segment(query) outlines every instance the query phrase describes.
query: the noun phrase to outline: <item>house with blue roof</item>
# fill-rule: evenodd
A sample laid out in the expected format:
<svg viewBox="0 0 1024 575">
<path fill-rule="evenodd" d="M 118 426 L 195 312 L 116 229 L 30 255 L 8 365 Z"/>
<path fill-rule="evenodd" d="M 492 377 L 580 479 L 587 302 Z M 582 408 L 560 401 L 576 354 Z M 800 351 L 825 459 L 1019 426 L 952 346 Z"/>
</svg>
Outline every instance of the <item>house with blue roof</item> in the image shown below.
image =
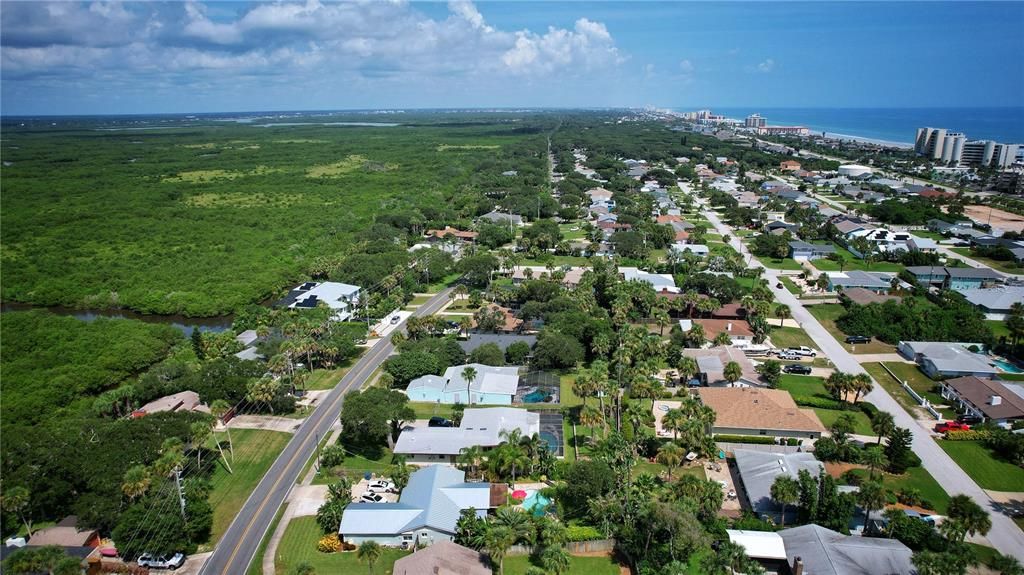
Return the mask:
<svg viewBox="0 0 1024 575">
<path fill-rule="evenodd" d="M 374 541 L 382 545 L 407 548 L 443 541 L 452 541 L 455 535 L 457 522 L 463 509 L 474 508 L 479 518 L 485 516 L 489 510 L 506 499 L 502 490 L 505 486 L 486 483 L 465 483 L 465 472 L 449 466 L 436 465 L 424 467 L 413 473 L 397 503 L 352 503 L 345 509 L 339 528 L 339 535 L 343 541 L 357 545 L 367 541 Z"/>
</svg>

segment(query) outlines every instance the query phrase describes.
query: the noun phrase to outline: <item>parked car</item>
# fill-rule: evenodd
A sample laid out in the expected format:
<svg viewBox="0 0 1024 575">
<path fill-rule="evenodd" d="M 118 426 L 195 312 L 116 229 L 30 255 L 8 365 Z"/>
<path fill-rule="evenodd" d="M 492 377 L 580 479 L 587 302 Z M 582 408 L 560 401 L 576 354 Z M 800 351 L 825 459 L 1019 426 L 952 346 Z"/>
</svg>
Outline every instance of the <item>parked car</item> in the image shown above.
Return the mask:
<svg viewBox="0 0 1024 575">
<path fill-rule="evenodd" d="M 392 325 L 397 324 L 401 321 L 401 317 L 397 315 L 391 317 L 390 322 Z"/>
<path fill-rule="evenodd" d="M 437 416 L 429 418 L 428 427 L 452 427 L 454 426 L 453 422 L 445 418 Z"/>
<path fill-rule="evenodd" d="M 952 431 L 966 431 L 970 430 L 970 426 L 964 423 L 956 421 L 949 421 L 940 423 L 935 426 L 935 431 L 939 433 L 946 433 Z"/>
<path fill-rule="evenodd" d="M 372 492 L 367 492 L 362 495 L 359 499 L 360 502 L 371 503 L 380 503 L 385 501 L 385 498 L 380 494 Z"/>
<path fill-rule="evenodd" d="M 863 344 L 870 343 L 872 338 L 867 336 L 847 336 L 844 341 L 849 344 Z"/>
<path fill-rule="evenodd" d="M 809 366 L 797 364 L 788 364 L 783 367 L 783 371 L 786 373 L 808 375 L 812 373 L 812 368 Z"/>
<path fill-rule="evenodd" d="M 779 352 L 777 356 L 779 360 L 785 360 L 789 361 L 796 360 L 802 360 L 803 356 L 789 352 L 784 350 Z"/>
<path fill-rule="evenodd" d="M 381 480 L 377 480 L 372 482 L 368 484 L 368 492 L 384 492 L 391 493 L 398 492 L 394 484 L 388 481 Z"/>
<path fill-rule="evenodd" d="M 817 352 L 811 348 L 804 346 L 798 346 L 785 349 L 784 352 L 796 355 L 810 357 L 816 357 Z"/>
<path fill-rule="evenodd" d="M 961 423 L 970 424 L 977 424 L 982 423 L 982 418 L 976 416 L 966 415 L 961 415 L 957 417 L 957 421 Z"/>
<path fill-rule="evenodd" d="M 169 569 L 173 570 L 179 568 L 184 564 L 185 558 L 182 553 L 176 553 L 172 556 L 162 555 L 158 556 L 146 553 L 138 558 L 136 562 L 139 566 L 154 569 Z"/>
</svg>

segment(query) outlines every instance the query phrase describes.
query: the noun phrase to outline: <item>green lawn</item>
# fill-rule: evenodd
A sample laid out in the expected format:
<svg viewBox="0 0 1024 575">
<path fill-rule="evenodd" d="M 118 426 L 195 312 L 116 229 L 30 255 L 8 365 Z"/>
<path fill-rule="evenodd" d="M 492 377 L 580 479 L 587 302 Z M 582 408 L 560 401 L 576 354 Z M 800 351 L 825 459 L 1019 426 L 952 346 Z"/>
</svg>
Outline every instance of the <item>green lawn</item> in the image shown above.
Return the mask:
<svg viewBox="0 0 1024 575">
<path fill-rule="evenodd" d="M 610 557 L 588 557 L 572 556 L 569 568 L 563 575 L 617 575 L 621 572 L 618 563 Z M 503 564 L 504 575 L 524 575 L 529 568 L 533 566 L 528 555 L 505 557 Z"/>
<path fill-rule="evenodd" d="M 331 469 L 323 468 L 313 477 L 313 484 L 321 485 L 334 483 L 340 475 L 346 475 L 354 479 L 362 477 L 366 471 L 378 474 L 386 474 L 392 468 L 392 453 L 386 446 L 382 451 L 380 456 L 375 459 L 370 459 L 361 455 L 354 455 L 349 453 L 341 465 Z"/>
<path fill-rule="evenodd" d="M 435 416 L 445 417 L 450 419 L 452 415 L 452 404 L 442 404 L 434 402 L 409 402 L 408 405 L 413 409 L 416 414 L 417 419 L 428 419 Z"/>
<path fill-rule="evenodd" d="M 915 230 L 910 232 L 917 236 L 932 239 L 936 241 L 940 241 L 948 239 L 947 237 L 939 233 L 933 231 L 927 230 Z"/>
<path fill-rule="evenodd" d="M 320 390 L 333 389 L 364 352 L 364 348 L 359 348 L 356 356 L 346 360 L 340 365 L 332 369 L 315 369 L 309 377 L 306 383 L 306 389 L 311 390 Z"/>
<path fill-rule="evenodd" d="M 564 223 L 559 225 L 560 230 L 564 240 L 577 240 L 586 239 L 586 232 L 582 229 L 582 225 L 578 222 L 574 222 L 570 223 Z M 571 228 L 576 228 L 575 230 Z"/>
<path fill-rule="evenodd" d="M 284 532 L 275 557 L 275 571 L 282 574 L 289 573 L 297 565 L 304 562 L 310 563 L 318 574 L 345 574 L 368 573 L 368 566 L 357 559 L 355 552 L 322 553 L 317 550 L 317 541 L 323 535 L 314 516 L 293 518 Z M 382 554 L 375 565 L 373 573 L 377 575 L 390 575 L 395 561 L 408 554 L 408 552 L 384 546 Z"/>
<path fill-rule="evenodd" d="M 849 410 L 845 411 L 831 410 L 819 408 L 812 408 L 826 428 L 830 428 L 843 414 L 848 414 L 852 416 L 854 420 L 854 429 L 853 433 L 860 435 L 873 435 L 871 428 L 870 421 L 866 414 L 861 411 Z"/>
<path fill-rule="evenodd" d="M 909 469 L 904 475 L 895 475 L 887 473 L 881 473 L 883 487 L 894 493 L 903 489 L 915 489 L 920 492 L 922 499 L 930 503 L 933 510 L 941 514 L 946 512 L 950 497 L 939 483 L 922 467 L 916 467 Z M 855 473 L 866 478 L 868 474 L 868 470 L 856 470 Z"/>
<path fill-rule="evenodd" d="M 803 293 L 801 289 L 789 278 L 785 276 L 779 276 L 779 280 L 786 288 L 789 292 L 795 295 L 799 296 Z"/>
<path fill-rule="evenodd" d="M 804 376 L 789 374 L 783 374 L 778 385 L 778 389 L 787 390 L 791 395 L 808 397 L 819 396 L 828 399 L 832 399 L 824 389 L 824 378 L 812 376 Z M 854 434 L 872 435 L 869 418 L 862 412 L 858 410 L 852 410 L 844 411 L 819 408 L 812 408 L 826 428 L 830 427 L 842 414 L 849 413 L 854 419 Z"/>
<path fill-rule="evenodd" d="M 938 393 L 932 390 L 938 384 L 922 372 L 916 365 L 907 363 L 897 362 L 885 362 L 885 366 L 895 374 L 902 381 L 906 381 L 911 388 L 920 395 L 928 399 L 930 403 L 940 405 L 948 402 Z"/>
<path fill-rule="evenodd" d="M 938 440 L 939 444 L 978 485 L 985 489 L 1000 491 L 1012 491 L 1017 492 L 1024 491 L 1024 468 L 996 458 L 992 452 L 980 442 L 970 441 L 954 441 Z"/>
<path fill-rule="evenodd" d="M 790 374 L 783 374 L 777 387 L 787 391 L 793 395 L 812 396 L 819 394 L 828 396 L 824 389 L 824 378 L 813 376 L 806 376 Z"/>
<path fill-rule="evenodd" d="M 969 258 L 997 270 L 1013 274 L 1017 274 L 1024 273 L 1024 268 L 1012 262 L 1007 262 L 995 260 L 988 258 L 974 255 L 970 248 L 951 248 L 951 251 Z"/>
<path fill-rule="evenodd" d="M 421 305 L 425 304 L 433 296 L 427 295 L 421 295 L 417 296 L 414 296 L 410 302 L 406 304 L 406 309 L 412 309 Z"/>
<path fill-rule="evenodd" d="M 874 339 L 869 344 L 849 344 L 845 343 L 846 334 L 838 328 L 835 321 L 845 313 L 845 308 L 840 304 L 814 304 L 805 307 L 839 343 L 848 351 L 852 353 L 895 353 L 896 347 Z"/>
<path fill-rule="evenodd" d="M 868 266 L 864 260 L 859 258 L 841 246 L 835 245 L 835 253 L 842 256 L 845 260 L 842 270 L 845 271 L 854 270 L 894 272 L 898 272 L 904 269 L 904 266 L 898 263 L 886 262 L 876 262 Z M 822 271 L 841 271 L 838 262 L 825 258 L 822 259 L 814 260 L 812 263 L 816 268 Z"/>
<path fill-rule="evenodd" d="M 780 259 L 776 258 L 758 257 L 759 261 L 767 268 L 781 270 L 789 270 L 800 271 L 804 269 L 799 262 L 791 258 L 784 258 Z"/>
<path fill-rule="evenodd" d="M 588 266 L 590 262 L 588 258 L 575 256 L 567 256 L 553 255 L 548 258 L 539 260 L 535 259 L 524 259 L 521 265 L 528 266 L 546 266 L 549 260 L 556 266 L 568 265 L 571 266 Z"/>
<path fill-rule="evenodd" d="M 809 347 L 813 349 L 818 349 L 818 347 L 802 328 L 790 327 L 781 327 L 775 326 L 771 328 L 770 338 L 775 347 L 782 348 L 805 346 Z"/>
<path fill-rule="evenodd" d="M 226 530 L 253 490 L 292 437 L 289 433 L 273 431 L 245 429 L 235 429 L 230 432 L 234 447 L 233 474 L 229 474 L 223 465 L 217 465 L 211 479 L 212 490 L 209 497 L 210 504 L 213 508 L 213 522 L 210 543 L 215 543 Z M 218 439 L 222 441 L 222 447 L 227 450 L 227 434 L 218 434 Z M 230 461 L 231 454 L 225 451 Z"/>
<path fill-rule="evenodd" d="M 573 391 L 573 386 L 576 376 L 573 374 L 565 374 L 560 376 L 560 404 L 563 406 L 572 406 L 581 405 L 583 402 L 581 398 Z"/>
<path fill-rule="evenodd" d="M 996 320 L 986 320 L 986 324 L 991 328 L 997 341 L 1002 337 L 1010 338 L 1011 334 L 1004 321 Z"/>
</svg>

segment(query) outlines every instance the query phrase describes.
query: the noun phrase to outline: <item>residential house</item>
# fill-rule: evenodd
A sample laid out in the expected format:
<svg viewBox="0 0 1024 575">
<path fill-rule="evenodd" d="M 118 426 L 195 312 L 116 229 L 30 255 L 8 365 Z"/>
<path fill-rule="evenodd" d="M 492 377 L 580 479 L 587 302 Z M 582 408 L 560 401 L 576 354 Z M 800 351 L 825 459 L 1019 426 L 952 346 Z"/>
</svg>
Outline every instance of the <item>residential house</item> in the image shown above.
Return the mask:
<svg viewBox="0 0 1024 575">
<path fill-rule="evenodd" d="M 944 380 L 941 384 L 941 396 L 954 403 L 955 407 L 969 415 L 1001 425 L 1007 425 L 1019 420 L 1024 420 L 1024 398 L 1010 389 L 1000 381 L 992 379 L 985 379 L 974 376 L 967 376 Z"/>
<path fill-rule="evenodd" d="M 760 377 L 749 358 L 740 350 L 731 346 L 717 346 L 706 349 L 682 349 L 682 355 L 695 358 L 698 366 L 698 378 L 702 386 L 721 387 L 738 387 L 761 386 Z M 729 382 L 725 377 L 724 372 L 725 368 L 731 361 L 741 365 L 741 377 L 735 382 Z"/>
<path fill-rule="evenodd" d="M 982 343 L 926 342 L 900 341 L 897 350 L 904 356 L 916 362 L 927 375 L 934 379 L 972 375 L 982 377 L 994 377 L 998 372 L 985 355 L 969 351 L 967 347 L 984 348 Z"/>
<path fill-rule="evenodd" d="M 721 319 L 743 319 L 747 317 L 747 310 L 738 303 L 728 303 L 730 304 L 725 304 L 712 312 L 712 318 Z"/>
<path fill-rule="evenodd" d="M 670 250 L 680 254 L 689 252 L 701 257 L 706 257 L 710 255 L 710 250 L 709 246 L 701 244 L 692 244 L 681 242 L 675 242 L 670 246 Z"/>
<path fill-rule="evenodd" d="M 845 237 L 849 234 L 860 231 L 875 229 L 875 227 L 861 220 L 852 218 L 841 218 L 832 222 L 837 231 Z"/>
<path fill-rule="evenodd" d="M 426 548 L 398 559 L 393 565 L 391 573 L 395 575 L 492 575 L 490 564 L 482 553 L 447 540 L 441 540 Z"/>
<path fill-rule="evenodd" d="M 791 573 L 806 575 L 917 575 L 918 571 L 912 562 L 912 551 L 898 539 L 848 536 L 814 524 L 785 529 L 777 532 L 783 540 Z"/>
<path fill-rule="evenodd" d="M 486 483 L 465 483 L 465 472 L 446 465 L 434 465 L 421 468 L 412 474 L 397 503 L 351 503 L 345 509 L 339 528 L 339 536 L 347 543 L 358 545 L 366 541 L 374 541 L 382 545 L 407 548 L 454 540 L 456 525 L 463 509 L 475 508 L 478 517 L 484 517 L 489 510 L 505 503 L 505 486 Z"/>
<path fill-rule="evenodd" d="M 961 294 L 972 304 L 981 310 L 989 320 L 1005 320 L 1011 310 L 1011 306 L 1018 303 L 1024 303 L 1024 286 L 1017 285 L 988 288 L 966 289 L 960 290 Z"/>
<path fill-rule="evenodd" d="M 777 220 L 765 224 L 763 228 L 766 233 L 779 234 L 787 231 L 793 234 L 797 234 L 800 228 L 800 225 L 795 223 L 789 223 Z"/>
<path fill-rule="evenodd" d="M 496 345 L 504 352 L 512 343 L 522 342 L 526 343 L 532 348 L 535 344 L 538 338 L 534 335 L 502 334 L 478 333 L 470 333 L 468 339 L 463 341 L 458 342 L 460 347 L 468 354 L 483 345 L 492 343 Z"/>
<path fill-rule="evenodd" d="M 242 345 L 245 346 L 243 350 L 233 354 L 237 357 L 244 360 L 256 361 L 264 358 L 259 353 L 255 345 L 259 338 L 258 337 L 256 330 L 245 330 L 236 336 L 235 340 Z"/>
<path fill-rule="evenodd" d="M 322 303 L 334 311 L 334 320 L 339 321 L 346 321 L 352 317 L 360 297 L 361 287 L 338 282 L 306 282 L 291 290 L 285 298 L 279 302 L 280 306 L 295 309 L 314 309 Z"/>
<path fill-rule="evenodd" d="M 498 325 L 496 331 L 502 333 L 518 333 L 523 327 L 524 321 L 515 317 L 515 314 L 509 309 L 496 304 L 489 304 L 486 309 L 492 314 L 501 313 L 503 317 L 503 323 Z M 472 325 L 473 329 L 477 328 L 477 322 L 473 318 Z"/>
<path fill-rule="evenodd" d="M 155 413 L 166 412 L 193 412 L 210 413 L 210 409 L 206 404 L 202 403 L 198 394 L 193 391 L 186 390 L 181 392 L 162 397 L 151 401 L 132 413 L 132 417 L 138 418 Z"/>
<path fill-rule="evenodd" d="M 658 215 L 655 219 L 656 224 L 671 224 L 681 222 L 684 220 L 680 216 L 676 215 L 669 215 Z"/>
<path fill-rule="evenodd" d="M 394 453 L 406 456 L 409 462 L 418 463 L 445 463 L 454 464 L 458 455 L 466 448 L 476 446 L 486 449 L 492 448 L 505 441 L 501 434 L 519 430 L 526 438 L 540 431 L 540 415 L 523 409 L 508 407 L 493 407 L 491 408 L 467 408 L 458 427 L 432 427 L 424 426 L 408 427 L 402 431 L 394 447 Z"/>
<path fill-rule="evenodd" d="M 801 169 L 801 163 L 791 160 L 781 161 L 779 166 L 781 171 L 788 171 L 792 172 Z"/>
<path fill-rule="evenodd" d="M 87 547 L 92 548 L 98 547 L 101 541 L 99 533 L 96 529 L 79 529 L 77 516 L 67 516 L 55 525 L 38 529 L 34 532 L 27 542 L 27 546 L 55 546 L 73 548 Z"/>
<path fill-rule="evenodd" d="M 938 247 L 935 241 L 928 238 L 922 238 L 907 232 L 895 231 L 883 228 L 877 228 L 853 231 L 844 235 L 845 242 L 851 253 L 858 257 L 865 257 L 856 249 L 854 241 L 859 238 L 868 241 L 873 249 L 880 252 L 911 251 L 921 251 L 932 252 Z"/>
<path fill-rule="evenodd" d="M 641 281 L 650 284 L 656 292 L 680 293 L 681 290 L 676 286 L 674 278 L 671 274 L 655 274 L 644 271 L 634 267 L 620 267 L 618 271 L 622 276 L 625 281 Z"/>
<path fill-rule="evenodd" d="M 516 266 L 512 268 L 512 273 L 511 277 L 515 285 L 519 285 L 524 281 L 528 279 L 536 279 L 549 277 L 553 271 L 543 266 Z M 579 284 L 588 268 L 581 266 L 563 266 L 554 268 L 554 272 L 560 272 L 564 274 L 562 282 L 566 287 L 575 287 Z"/>
<path fill-rule="evenodd" d="M 798 240 L 794 240 L 789 242 L 790 251 L 788 256 L 795 260 L 800 261 L 807 261 L 825 258 L 836 252 L 835 246 L 831 244 L 813 244 Z"/>
<path fill-rule="evenodd" d="M 811 452 L 781 453 L 748 449 L 734 449 L 734 454 L 739 482 L 738 486 L 744 493 L 752 511 L 757 517 L 768 517 L 777 523 L 782 521 L 783 509 L 771 496 L 771 486 L 779 476 L 787 476 L 796 480 L 800 471 L 806 471 L 817 478 L 824 470 L 824 466 Z M 785 521 L 790 522 L 796 519 L 798 511 L 796 505 L 789 505 L 785 515 Z"/>
<path fill-rule="evenodd" d="M 447 368 L 443 376 L 427 375 L 411 380 L 405 392 L 411 401 L 430 402 L 448 404 L 471 404 L 510 405 L 515 395 L 519 381 L 519 367 L 515 366 L 501 367 L 489 366 L 481 364 L 466 364 Z M 476 376 L 471 382 L 466 380 L 463 373 L 466 368 L 473 368 L 476 372 Z"/>
<path fill-rule="evenodd" d="M 522 216 L 515 214 L 511 214 L 494 211 L 492 211 L 479 217 L 480 219 L 487 220 L 493 223 L 498 223 L 508 225 L 522 226 L 525 225 Z"/>
<path fill-rule="evenodd" d="M 752 387 L 714 388 L 697 388 L 698 395 L 702 403 L 716 411 L 716 420 L 711 431 L 715 434 L 765 436 L 807 439 L 818 439 L 826 429 L 812 409 L 798 407 L 788 392 L 783 390 Z"/>
<path fill-rule="evenodd" d="M 448 237 L 452 237 L 465 242 L 472 242 L 478 236 L 478 232 L 468 231 L 464 231 L 448 226 L 442 229 L 431 229 L 426 232 L 426 236 L 433 239 L 442 240 Z"/>
<path fill-rule="evenodd" d="M 899 281 L 898 274 L 890 272 L 867 272 L 859 270 L 850 270 L 843 272 L 824 272 L 828 280 L 827 291 L 844 291 L 851 288 L 862 288 L 880 294 L 885 294 L 891 289 L 893 280 Z"/>
<path fill-rule="evenodd" d="M 728 334 L 733 346 L 752 344 L 754 334 L 748 322 L 744 320 L 732 319 L 680 319 L 679 323 L 680 329 L 685 333 L 690 331 L 695 324 L 701 326 L 707 340 L 712 343 L 722 333 Z"/>
<path fill-rule="evenodd" d="M 779 575 L 789 572 L 784 542 L 778 533 L 766 531 L 731 530 L 727 528 L 726 532 L 731 542 L 742 546 L 747 557 L 756 561 L 764 570 L 764 575 Z"/>
<path fill-rule="evenodd" d="M 987 267 L 982 268 L 962 267 L 953 268 L 938 266 L 912 266 L 905 269 L 908 273 L 912 275 L 917 283 L 961 292 L 965 290 L 989 287 L 1002 280 L 1003 276 Z"/>
</svg>

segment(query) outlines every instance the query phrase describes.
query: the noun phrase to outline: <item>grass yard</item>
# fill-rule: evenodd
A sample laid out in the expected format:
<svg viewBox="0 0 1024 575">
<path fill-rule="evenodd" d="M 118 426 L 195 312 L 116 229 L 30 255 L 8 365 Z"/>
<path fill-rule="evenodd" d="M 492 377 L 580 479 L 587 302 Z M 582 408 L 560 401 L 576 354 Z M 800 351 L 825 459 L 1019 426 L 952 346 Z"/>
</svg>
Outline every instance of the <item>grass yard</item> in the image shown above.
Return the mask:
<svg viewBox="0 0 1024 575">
<path fill-rule="evenodd" d="M 417 419 L 428 419 L 435 416 L 445 417 L 450 419 L 452 415 L 452 404 L 443 404 L 431 402 L 409 402 L 408 405 L 413 409 L 416 414 Z"/>
<path fill-rule="evenodd" d="M 946 512 L 950 497 L 939 483 L 922 467 L 915 467 L 910 469 L 904 475 L 895 475 L 887 473 L 881 473 L 882 483 L 885 488 L 894 493 L 901 490 L 915 489 L 919 491 L 922 499 L 930 503 L 933 510 L 941 514 Z M 867 469 L 859 469 L 854 472 L 866 478 L 868 474 Z"/>
<path fill-rule="evenodd" d="M 521 265 L 528 266 L 545 266 L 550 261 L 556 266 L 561 266 L 565 265 L 572 266 L 588 266 L 590 262 L 588 258 L 577 256 L 572 256 L 552 255 L 547 258 L 537 259 L 524 259 Z"/>
<path fill-rule="evenodd" d="M 775 347 L 782 348 L 805 346 L 818 350 L 818 347 L 802 328 L 773 326 L 770 334 L 770 338 Z"/>
<path fill-rule="evenodd" d="M 795 398 L 801 396 L 808 397 L 819 396 L 825 398 L 832 399 L 824 389 L 824 378 L 812 376 L 804 376 L 789 374 L 782 374 L 778 388 L 789 392 Z M 842 414 L 849 413 L 854 419 L 854 434 L 872 435 L 869 418 L 862 412 L 858 410 L 852 410 L 844 411 L 819 408 L 812 408 L 826 428 L 830 427 Z"/>
<path fill-rule="evenodd" d="M 828 396 L 824 388 L 824 378 L 812 376 L 806 376 L 790 374 L 783 374 L 777 387 L 787 391 L 796 396 L 813 396 L 817 394 L 821 394 Z"/>
<path fill-rule="evenodd" d="M 903 265 L 897 263 L 887 262 L 876 262 L 868 266 L 864 260 L 857 257 L 847 250 L 839 245 L 835 245 L 835 253 L 842 256 L 845 260 L 842 271 L 859 270 L 877 272 L 898 272 L 904 269 Z M 838 262 L 825 258 L 822 259 L 814 260 L 812 263 L 816 268 L 822 271 L 841 271 Z"/>
<path fill-rule="evenodd" d="M 564 223 L 559 225 L 559 227 L 564 240 L 582 240 L 587 238 L 586 233 L 582 228 L 582 226 L 578 221 L 573 223 Z"/>
<path fill-rule="evenodd" d="M 837 327 L 836 322 L 845 312 L 845 308 L 840 304 L 814 304 L 805 307 L 848 352 L 865 354 L 872 353 L 895 353 L 896 347 L 874 339 L 869 344 L 848 344 L 844 342 L 847 335 Z"/>
<path fill-rule="evenodd" d="M 913 415 L 924 416 L 926 411 L 917 404 L 916 400 L 906 392 L 896 380 L 883 369 L 882 364 L 877 362 L 863 363 L 862 367 L 871 375 L 873 379 L 887 391 L 903 408 Z"/>
<path fill-rule="evenodd" d="M 348 453 L 343 463 L 336 467 L 328 469 L 323 467 L 313 478 L 313 484 L 322 485 L 328 485 L 335 482 L 342 474 L 354 479 L 361 478 L 365 472 L 371 472 L 379 475 L 388 473 L 392 465 L 392 452 L 385 447 L 378 458 L 372 459 L 359 455 Z"/>
<path fill-rule="evenodd" d="M 229 474 L 223 465 L 218 465 L 211 478 L 212 489 L 208 501 L 213 508 L 213 522 L 210 543 L 216 543 L 226 530 L 248 497 L 292 437 L 289 433 L 273 431 L 245 429 L 236 429 L 231 431 L 231 436 L 234 446 L 234 455 L 233 474 Z M 226 434 L 218 434 L 218 438 L 226 443 L 227 439 Z M 226 452 L 229 461 L 232 456 Z"/>
<path fill-rule="evenodd" d="M 1010 262 L 999 261 L 984 257 L 974 255 L 970 248 L 950 248 L 953 252 L 964 256 L 1002 272 L 1014 274 L 1019 274 L 1023 271 L 1022 267 Z"/>
<path fill-rule="evenodd" d="M 306 389 L 311 390 L 320 390 L 333 389 L 364 352 L 365 348 L 359 348 L 356 356 L 348 359 L 341 365 L 333 369 L 317 369 L 312 372 L 306 383 Z"/>
<path fill-rule="evenodd" d="M 850 414 L 854 420 L 854 434 L 863 435 L 873 435 L 871 428 L 870 421 L 866 414 L 861 411 L 849 410 L 845 411 L 831 410 L 819 408 L 812 408 L 825 427 L 829 428 L 844 414 Z"/>
<path fill-rule="evenodd" d="M 619 575 L 620 571 L 619 565 L 612 557 L 592 557 L 572 556 L 568 570 L 563 575 Z M 504 575 L 524 575 L 530 567 L 534 566 L 528 555 L 506 557 L 503 562 Z"/>
<path fill-rule="evenodd" d="M 799 296 L 803 293 L 801 289 L 789 278 L 785 276 L 779 276 L 779 280 L 785 287 L 789 292 L 795 295 Z"/>
<path fill-rule="evenodd" d="M 998 491 L 1012 491 L 1017 492 L 1024 491 L 1024 469 L 1011 463 L 996 458 L 994 454 L 980 442 L 972 441 L 953 441 L 939 440 L 939 444 L 957 463 L 969 476 L 983 488 Z"/>
<path fill-rule="evenodd" d="M 935 405 L 942 405 L 948 402 L 938 393 L 932 390 L 938 384 L 922 372 L 916 365 L 899 362 L 885 362 L 884 365 L 898 377 L 901 381 L 906 381 L 912 389 L 931 403 Z"/>
<path fill-rule="evenodd" d="M 414 296 L 412 300 L 406 305 L 406 309 L 413 309 L 424 304 L 431 299 L 432 295 L 417 295 L 419 296 Z"/>
<path fill-rule="evenodd" d="M 329 554 L 319 552 L 316 547 L 318 539 L 323 535 L 314 516 L 293 518 L 290 522 L 278 547 L 274 560 L 276 573 L 290 573 L 295 566 L 304 562 L 310 563 L 318 574 L 341 573 L 349 574 L 368 572 L 368 566 L 358 560 L 354 551 Z M 395 561 L 408 554 L 408 552 L 384 546 L 382 554 L 374 566 L 374 575 L 390 575 Z"/>
<path fill-rule="evenodd" d="M 581 405 L 583 401 L 573 390 L 573 384 L 576 378 L 575 374 L 565 374 L 560 376 L 560 404 L 563 406 L 572 406 Z"/>
<path fill-rule="evenodd" d="M 1003 337 L 1010 338 L 1011 334 L 1004 321 L 996 320 L 988 320 L 985 322 L 992 330 L 997 341 Z"/>
<path fill-rule="evenodd" d="M 776 258 L 758 257 L 759 261 L 767 268 L 779 270 L 786 270 L 801 271 L 804 269 L 799 262 L 791 258 L 784 258 L 780 259 Z"/>
</svg>

